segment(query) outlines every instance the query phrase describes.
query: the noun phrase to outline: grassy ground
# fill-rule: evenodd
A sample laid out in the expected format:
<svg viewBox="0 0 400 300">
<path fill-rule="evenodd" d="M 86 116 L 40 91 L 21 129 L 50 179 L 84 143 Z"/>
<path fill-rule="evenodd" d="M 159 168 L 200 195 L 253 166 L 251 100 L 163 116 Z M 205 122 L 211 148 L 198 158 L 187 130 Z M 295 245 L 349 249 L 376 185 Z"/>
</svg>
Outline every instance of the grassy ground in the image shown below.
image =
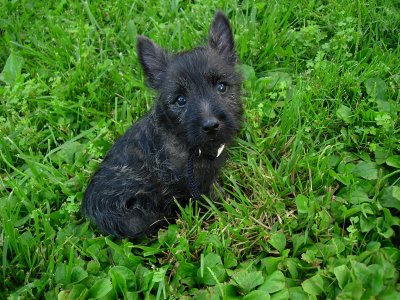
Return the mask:
<svg viewBox="0 0 400 300">
<path fill-rule="evenodd" d="M 400 299 L 400 141 L 399 122 L 400 50 L 399 44 L 400 4 L 398 0 L 332 1 L 220 1 L 161 1 L 156 3 L 136 1 L 4 1 L 0 2 L 0 223 L 0 298 L 19 299 L 100 299 L 185 299 L 193 297 L 197 299 Z M 239 55 L 243 65 L 246 120 L 221 177 L 222 186 L 231 197 L 221 200 L 222 206 L 197 207 L 195 203 L 182 209 L 182 218 L 154 237 L 137 243 L 116 240 L 101 235 L 78 214 L 83 192 L 91 175 L 112 143 L 152 105 L 153 94 L 144 85 L 135 50 L 135 38 L 138 33 L 149 36 L 167 49 L 183 50 L 204 42 L 211 18 L 218 7 L 224 10 L 232 22 Z"/>
</svg>

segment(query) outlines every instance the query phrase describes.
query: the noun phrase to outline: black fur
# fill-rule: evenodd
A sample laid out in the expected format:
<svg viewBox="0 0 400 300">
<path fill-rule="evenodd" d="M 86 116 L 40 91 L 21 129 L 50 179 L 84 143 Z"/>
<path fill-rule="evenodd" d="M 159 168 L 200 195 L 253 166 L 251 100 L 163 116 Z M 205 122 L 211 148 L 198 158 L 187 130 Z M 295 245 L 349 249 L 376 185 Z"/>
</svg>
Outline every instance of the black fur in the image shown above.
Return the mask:
<svg viewBox="0 0 400 300">
<path fill-rule="evenodd" d="M 104 232 L 120 237 L 137 238 L 152 233 L 166 222 L 166 219 L 175 217 L 176 211 L 174 199 L 183 204 L 192 196 L 188 183 L 187 163 L 191 152 L 200 150 L 203 154 L 195 157 L 193 164 L 193 174 L 200 193 L 209 195 L 221 167 L 226 159 L 226 151 L 216 158 L 217 149 L 223 144 L 229 145 L 239 130 L 242 113 L 242 103 L 240 97 L 241 76 L 235 71 L 236 58 L 232 33 L 228 20 L 222 12 L 216 12 L 210 28 L 208 44 L 189 51 L 170 55 L 148 38 L 139 35 L 137 42 L 137 49 L 140 62 L 150 86 L 158 92 L 158 97 L 152 110 L 137 123 L 132 126 L 113 146 L 94 175 L 85 195 L 82 206 L 82 212 Z"/>
</svg>

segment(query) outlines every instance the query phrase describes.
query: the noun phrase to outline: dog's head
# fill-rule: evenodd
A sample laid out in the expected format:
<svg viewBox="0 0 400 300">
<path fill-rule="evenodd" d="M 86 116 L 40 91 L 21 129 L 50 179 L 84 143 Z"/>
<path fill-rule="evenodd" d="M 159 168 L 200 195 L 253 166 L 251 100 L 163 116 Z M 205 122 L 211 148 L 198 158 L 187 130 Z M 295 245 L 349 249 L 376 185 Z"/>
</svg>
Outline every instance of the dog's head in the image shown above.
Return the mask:
<svg viewBox="0 0 400 300">
<path fill-rule="evenodd" d="M 156 104 L 156 113 L 162 124 L 186 142 L 189 147 L 208 148 L 213 151 L 223 144 L 230 143 L 240 127 L 242 111 L 242 105 L 240 95 L 241 77 L 235 69 L 237 59 L 234 49 L 234 43 L 231 29 L 227 17 L 221 12 L 216 12 L 210 28 L 208 43 L 206 46 L 193 49 L 193 50 L 170 55 L 148 38 L 139 35 L 137 45 L 138 55 L 149 84 L 153 88 L 159 93 L 159 98 Z"/>
</svg>

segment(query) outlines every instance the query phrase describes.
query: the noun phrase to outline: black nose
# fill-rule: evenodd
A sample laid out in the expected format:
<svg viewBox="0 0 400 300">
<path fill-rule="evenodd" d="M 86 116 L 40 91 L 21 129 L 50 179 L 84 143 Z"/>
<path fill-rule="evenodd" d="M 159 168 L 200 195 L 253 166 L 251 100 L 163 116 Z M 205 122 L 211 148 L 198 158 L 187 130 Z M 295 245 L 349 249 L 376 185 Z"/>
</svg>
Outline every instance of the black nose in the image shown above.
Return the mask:
<svg viewBox="0 0 400 300">
<path fill-rule="evenodd" d="M 218 120 L 215 118 L 210 118 L 205 120 L 204 120 L 202 124 L 202 128 L 205 132 L 210 133 L 218 129 L 219 125 L 220 125 Z"/>
</svg>

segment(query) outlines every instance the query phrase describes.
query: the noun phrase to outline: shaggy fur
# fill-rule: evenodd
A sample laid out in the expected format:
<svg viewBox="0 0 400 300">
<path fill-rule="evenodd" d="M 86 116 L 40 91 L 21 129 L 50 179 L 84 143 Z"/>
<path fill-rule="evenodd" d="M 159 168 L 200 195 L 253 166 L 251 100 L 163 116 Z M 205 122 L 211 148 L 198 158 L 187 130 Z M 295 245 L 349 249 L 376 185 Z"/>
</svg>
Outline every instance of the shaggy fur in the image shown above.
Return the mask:
<svg viewBox="0 0 400 300">
<path fill-rule="evenodd" d="M 152 233 L 166 222 L 166 219 L 176 217 L 175 199 L 182 204 L 186 203 L 193 193 L 189 188 L 188 163 L 192 153 L 196 153 L 193 159 L 193 173 L 198 190 L 202 194 L 209 195 L 221 167 L 226 159 L 226 151 L 217 157 L 218 149 L 223 145 L 229 146 L 239 130 L 242 113 L 242 103 L 240 99 L 241 76 L 235 71 L 236 58 L 232 34 L 228 20 L 222 12 L 216 12 L 210 28 L 208 44 L 189 51 L 170 55 L 148 38 L 141 36 L 137 37 L 137 49 L 140 62 L 150 86 L 159 93 L 153 109 L 129 129 L 112 147 L 92 179 L 86 191 L 82 206 L 82 212 L 104 232 L 119 237 L 138 238 Z"/>
</svg>

